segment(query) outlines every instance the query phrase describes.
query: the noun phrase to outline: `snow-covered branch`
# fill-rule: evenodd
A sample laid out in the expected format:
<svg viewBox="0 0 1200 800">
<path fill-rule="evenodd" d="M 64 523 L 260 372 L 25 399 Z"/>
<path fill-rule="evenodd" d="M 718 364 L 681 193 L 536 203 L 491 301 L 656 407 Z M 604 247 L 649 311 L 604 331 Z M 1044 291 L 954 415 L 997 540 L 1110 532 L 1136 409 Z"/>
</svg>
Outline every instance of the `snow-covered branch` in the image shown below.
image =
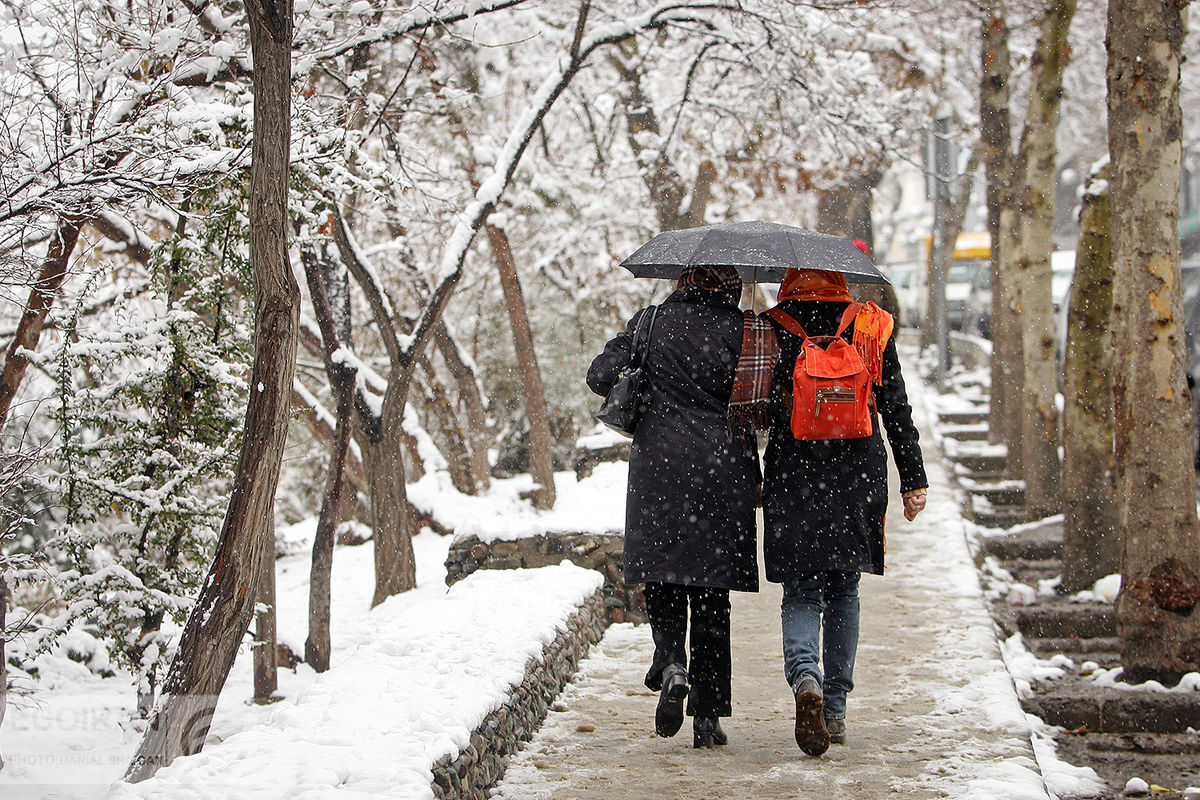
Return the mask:
<svg viewBox="0 0 1200 800">
<path fill-rule="evenodd" d="M 396 40 L 430 27 L 446 27 L 480 15 L 511 8 L 527 1 L 525 0 L 467 0 L 458 4 L 457 8 L 447 11 L 433 11 L 419 5 L 404 15 L 399 22 L 386 28 L 372 31 L 364 35 L 310 54 L 315 61 L 325 61 L 334 59 L 370 45 Z M 297 42 L 298 46 L 303 47 L 304 42 Z"/>
<path fill-rule="evenodd" d="M 513 126 L 497 156 L 493 173 L 482 181 L 472 201 L 458 217 L 455 227 L 447 241 L 438 277 L 439 282 L 413 331 L 407 357 L 413 360 L 429 340 L 433 328 L 461 276 L 465 259 L 475 235 L 481 228 L 507 188 L 527 146 L 558 98 L 595 50 L 626 39 L 645 31 L 658 29 L 674 21 L 692 19 L 699 10 L 737 10 L 735 3 L 717 2 L 694 3 L 670 2 L 630 19 L 605 26 L 583 39 L 575 56 L 564 55 L 558 60 L 557 68 L 546 77 L 531 98 L 527 109 Z"/>
<path fill-rule="evenodd" d="M 370 259 L 362 250 L 346 224 L 340 208 L 334 203 L 334 238 L 338 251 L 366 297 L 385 347 L 394 366 L 399 366 L 403 358 L 401 341 L 396 331 L 397 320 L 392 303 Z"/>
</svg>

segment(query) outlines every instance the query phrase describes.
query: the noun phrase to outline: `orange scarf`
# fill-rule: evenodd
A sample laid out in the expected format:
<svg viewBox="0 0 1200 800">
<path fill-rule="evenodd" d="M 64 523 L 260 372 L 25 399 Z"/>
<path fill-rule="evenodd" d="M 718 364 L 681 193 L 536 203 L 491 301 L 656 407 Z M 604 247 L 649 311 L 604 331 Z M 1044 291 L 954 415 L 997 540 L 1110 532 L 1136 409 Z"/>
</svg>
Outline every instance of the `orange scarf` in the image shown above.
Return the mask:
<svg viewBox="0 0 1200 800">
<path fill-rule="evenodd" d="M 793 300 L 808 300 L 852 302 L 843 273 L 820 270 L 788 268 L 779 290 L 778 301 Z"/>
<path fill-rule="evenodd" d="M 879 385 L 882 381 L 882 354 L 893 331 L 894 321 L 890 314 L 873 302 L 868 302 L 856 315 L 852 340 L 854 345 L 859 351 L 874 383 Z"/>
</svg>

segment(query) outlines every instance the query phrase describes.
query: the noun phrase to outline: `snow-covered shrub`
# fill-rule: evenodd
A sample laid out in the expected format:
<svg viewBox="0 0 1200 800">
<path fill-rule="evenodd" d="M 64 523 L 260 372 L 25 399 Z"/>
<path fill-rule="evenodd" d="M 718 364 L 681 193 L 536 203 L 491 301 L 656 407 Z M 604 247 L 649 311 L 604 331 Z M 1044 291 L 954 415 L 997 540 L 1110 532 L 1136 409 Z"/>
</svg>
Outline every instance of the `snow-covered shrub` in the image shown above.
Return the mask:
<svg viewBox="0 0 1200 800">
<path fill-rule="evenodd" d="M 243 282 L 245 254 L 241 185 L 234 182 L 192 198 L 191 227 L 156 253 L 145 292 L 115 295 L 101 311 L 86 318 L 67 311 L 58 323 L 70 334 L 45 354 L 45 363 L 54 367 L 58 382 L 56 417 L 61 429 L 46 486 L 57 493 L 63 517 L 46 549 L 56 568 L 55 581 L 60 607 L 38 644 L 41 651 L 52 647 L 63 635 L 77 636 L 80 624 L 92 625 L 114 662 L 139 674 L 139 694 L 148 702 L 168 661 L 170 622 L 183 623 L 206 570 L 224 515 L 244 417 L 250 340 Z"/>
</svg>

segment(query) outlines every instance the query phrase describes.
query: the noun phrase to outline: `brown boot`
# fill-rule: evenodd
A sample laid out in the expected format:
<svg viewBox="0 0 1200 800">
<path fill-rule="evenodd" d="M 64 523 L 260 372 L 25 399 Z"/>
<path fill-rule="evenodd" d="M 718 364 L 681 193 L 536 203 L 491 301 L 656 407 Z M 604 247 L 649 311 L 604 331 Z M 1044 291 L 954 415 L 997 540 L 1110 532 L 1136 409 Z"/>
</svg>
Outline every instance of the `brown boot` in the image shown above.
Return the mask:
<svg viewBox="0 0 1200 800">
<path fill-rule="evenodd" d="M 795 694 L 796 715 L 795 720 L 795 737 L 797 744 L 804 753 L 811 756 L 819 756 L 828 750 L 830 743 L 830 736 L 823 719 L 823 699 L 820 686 L 811 677 L 802 680 Z"/>
</svg>

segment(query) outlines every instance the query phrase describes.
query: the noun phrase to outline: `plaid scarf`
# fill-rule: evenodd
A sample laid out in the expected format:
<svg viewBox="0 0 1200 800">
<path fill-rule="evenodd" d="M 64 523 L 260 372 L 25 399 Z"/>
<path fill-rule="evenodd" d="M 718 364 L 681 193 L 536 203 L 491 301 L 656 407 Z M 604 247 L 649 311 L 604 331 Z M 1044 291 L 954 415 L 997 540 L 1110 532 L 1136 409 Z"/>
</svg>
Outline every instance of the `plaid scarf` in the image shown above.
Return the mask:
<svg viewBox="0 0 1200 800">
<path fill-rule="evenodd" d="M 738 430 L 748 426 L 753 430 L 767 430 L 771 425 L 770 392 L 774 371 L 779 355 L 778 343 L 773 329 L 765 316 L 756 316 L 752 310 L 746 310 L 744 314 L 743 339 L 728 408 L 731 428 Z"/>
</svg>

